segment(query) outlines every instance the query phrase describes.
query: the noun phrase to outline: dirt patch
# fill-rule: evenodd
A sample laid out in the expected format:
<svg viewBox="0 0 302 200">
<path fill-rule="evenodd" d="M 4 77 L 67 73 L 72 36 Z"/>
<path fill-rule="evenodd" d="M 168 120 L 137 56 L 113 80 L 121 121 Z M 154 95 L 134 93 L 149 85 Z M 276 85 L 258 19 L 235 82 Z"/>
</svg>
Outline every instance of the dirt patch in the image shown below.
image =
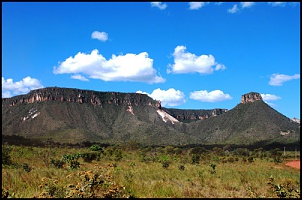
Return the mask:
<svg viewBox="0 0 302 200">
<path fill-rule="evenodd" d="M 300 160 L 295 160 L 297 161 L 291 161 L 286 163 L 285 165 L 298 169 L 300 169 Z"/>
</svg>

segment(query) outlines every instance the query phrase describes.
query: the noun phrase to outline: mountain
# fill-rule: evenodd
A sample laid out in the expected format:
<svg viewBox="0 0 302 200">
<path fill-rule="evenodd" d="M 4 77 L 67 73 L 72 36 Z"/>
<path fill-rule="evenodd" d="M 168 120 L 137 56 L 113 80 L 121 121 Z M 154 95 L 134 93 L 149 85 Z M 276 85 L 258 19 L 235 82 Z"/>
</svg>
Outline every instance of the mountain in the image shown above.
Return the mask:
<svg viewBox="0 0 302 200">
<path fill-rule="evenodd" d="M 177 145 L 200 144 L 253 144 L 259 142 L 272 143 L 270 142 L 293 143 L 300 141 L 300 125 L 281 114 L 263 102 L 260 94 L 254 92 L 243 95 L 241 102 L 234 108 L 229 111 L 225 109 L 199 110 L 186 110 L 166 108 L 162 107 L 159 101 L 154 100 L 145 94 L 134 93 L 104 92 L 66 88 L 50 87 L 31 91 L 27 94 L 9 98 L 2 98 L 2 137 L 17 136 L 37 141 L 53 141 L 59 143 L 68 143 L 73 144 L 85 142 L 95 142 L 113 144 L 123 143 L 129 141 L 134 141 L 147 145 Z"/>
</svg>

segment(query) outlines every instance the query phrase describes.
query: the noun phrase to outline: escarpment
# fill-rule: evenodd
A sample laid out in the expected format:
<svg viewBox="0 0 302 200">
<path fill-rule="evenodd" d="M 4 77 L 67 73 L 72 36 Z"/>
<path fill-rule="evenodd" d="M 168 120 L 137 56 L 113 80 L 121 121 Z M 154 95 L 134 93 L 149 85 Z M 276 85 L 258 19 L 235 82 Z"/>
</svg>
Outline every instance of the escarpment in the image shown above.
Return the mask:
<svg viewBox="0 0 302 200">
<path fill-rule="evenodd" d="M 163 110 L 175 118 L 179 121 L 185 122 L 189 122 L 193 121 L 202 120 L 212 117 L 220 115 L 225 113 L 229 110 L 227 109 L 221 109 L 217 108 L 213 109 L 209 109 L 191 110 L 177 109 L 167 108 L 163 108 Z"/>
<path fill-rule="evenodd" d="M 68 88 L 47 87 L 47 88 L 38 89 L 30 91 L 27 95 L 21 95 L 10 98 L 2 98 L 2 106 L 8 104 L 11 106 L 15 106 L 16 104 L 31 103 L 35 102 L 52 101 L 59 101 L 74 102 L 82 104 L 87 103 L 93 104 L 93 105 L 102 107 L 105 104 L 123 105 L 132 106 L 144 106 L 148 105 L 160 109 L 161 107 L 160 101 L 156 101 L 144 94 L 136 93 L 131 93 L 109 92 L 100 92 L 89 90 L 72 89 Z"/>
</svg>

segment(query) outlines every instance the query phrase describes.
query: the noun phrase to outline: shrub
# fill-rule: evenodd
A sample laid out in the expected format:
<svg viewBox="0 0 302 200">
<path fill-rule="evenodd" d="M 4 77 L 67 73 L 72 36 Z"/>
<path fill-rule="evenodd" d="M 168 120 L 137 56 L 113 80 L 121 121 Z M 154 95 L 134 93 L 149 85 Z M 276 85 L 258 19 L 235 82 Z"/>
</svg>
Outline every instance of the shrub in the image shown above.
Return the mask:
<svg viewBox="0 0 302 200">
<path fill-rule="evenodd" d="M 232 163 L 236 162 L 235 161 L 234 157 L 229 157 L 228 160 L 228 162 Z"/>
<path fill-rule="evenodd" d="M 58 186 L 58 180 L 50 179 L 49 179 L 45 177 L 43 178 L 42 179 L 42 183 L 39 187 L 40 189 L 44 189 L 43 190 L 37 197 L 35 196 L 34 198 L 63 198 L 66 192 L 64 188 Z"/>
<path fill-rule="evenodd" d="M 130 165 L 132 168 L 136 165 L 135 162 L 131 162 Z"/>
<path fill-rule="evenodd" d="M 71 162 L 70 160 L 69 167 L 69 168 L 74 169 L 76 169 L 80 167 L 80 163 L 78 161 L 74 160 L 72 160 Z"/>
<path fill-rule="evenodd" d="M 89 171 L 84 171 L 77 174 L 81 177 L 81 181 L 75 185 L 76 184 L 71 184 L 67 185 L 66 189 L 67 191 L 66 195 L 67 194 L 66 198 L 124 198 L 129 197 L 126 193 L 125 189 L 126 188 L 119 185 L 115 182 L 113 181 L 111 177 L 110 172 L 103 168 L 102 170 L 98 169 L 91 170 Z"/>
<path fill-rule="evenodd" d="M 269 179 L 268 185 L 270 185 L 270 188 L 271 190 L 277 197 L 282 198 L 300 198 L 300 189 L 299 191 L 300 186 L 299 185 L 301 184 L 295 185 L 292 180 L 288 179 L 284 181 L 280 184 L 276 184 L 275 181 L 275 179 L 271 176 Z"/>
<path fill-rule="evenodd" d="M 12 164 L 11 156 L 10 155 L 12 148 L 8 147 L 2 146 L 2 164 L 4 165 L 8 165 Z"/>
<path fill-rule="evenodd" d="M 55 160 L 51 158 L 50 164 L 57 168 L 63 168 L 63 165 L 66 163 L 64 161 L 60 160 Z"/>
<path fill-rule="evenodd" d="M 32 171 L 31 170 L 30 166 L 26 163 L 25 162 L 22 166 L 24 171 L 28 172 Z"/>
<path fill-rule="evenodd" d="M 123 157 L 121 149 L 116 149 L 114 152 L 113 156 L 115 161 L 120 161 Z"/>
<path fill-rule="evenodd" d="M 210 173 L 212 174 L 216 173 L 216 165 L 212 163 L 210 165 L 211 168 Z"/>
<path fill-rule="evenodd" d="M 254 162 L 254 160 L 252 156 L 248 157 L 249 164 L 250 163 Z"/>
<path fill-rule="evenodd" d="M 83 157 L 84 162 L 88 162 L 91 163 L 92 161 L 97 159 L 98 157 L 98 153 L 92 152 L 90 153 L 85 153 L 81 154 L 82 159 Z"/>
<path fill-rule="evenodd" d="M 103 148 L 99 145 L 95 144 L 91 146 L 90 149 L 92 151 L 96 151 L 103 152 Z"/>
<path fill-rule="evenodd" d="M 183 165 L 179 165 L 178 169 L 179 167 L 179 170 L 184 171 L 185 170 L 185 166 Z"/>
<path fill-rule="evenodd" d="M 192 164 L 199 164 L 200 160 L 200 155 L 196 154 L 192 154 L 191 160 L 192 158 Z"/>
<path fill-rule="evenodd" d="M 76 169 L 80 167 L 80 163 L 77 161 L 79 157 L 83 156 L 79 153 L 71 155 L 69 154 L 63 155 L 62 160 L 63 161 L 69 163 L 69 166 L 68 167 L 72 169 Z"/>
<path fill-rule="evenodd" d="M 162 162 L 162 167 L 166 169 L 168 168 L 170 164 L 169 161 L 166 160 Z"/>
<path fill-rule="evenodd" d="M 195 147 L 191 149 L 190 154 L 190 155 L 195 154 L 200 154 L 198 155 L 205 153 L 207 150 L 203 147 Z"/>
</svg>

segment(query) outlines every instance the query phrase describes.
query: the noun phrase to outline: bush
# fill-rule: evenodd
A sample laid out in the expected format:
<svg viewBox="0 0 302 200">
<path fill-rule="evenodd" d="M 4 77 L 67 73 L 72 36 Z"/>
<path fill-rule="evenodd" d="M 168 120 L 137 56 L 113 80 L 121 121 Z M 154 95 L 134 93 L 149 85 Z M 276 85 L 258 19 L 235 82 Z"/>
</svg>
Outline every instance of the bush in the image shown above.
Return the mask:
<svg viewBox="0 0 302 200">
<path fill-rule="evenodd" d="M 119 161 L 123 158 L 121 149 L 116 149 L 113 154 L 114 158 L 115 161 Z"/>
<path fill-rule="evenodd" d="M 192 160 L 192 164 L 199 164 L 200 160 L 200 155 L 196 154 L 193 154 L 191 158 Z"/>
<path fill-rule="evenodd" d="M 254 160 L 252 156 L 248 157 L 249 164 L 250 163 L 254 162 Z"/>
<path fill-rule="evenodd" d="M 91 163 L 92 161 L 97 159 L 99 155 L 98 154 L 93 152 L 94 153 L 85 153 L 81 154 L 82 159 L 83 157 L 84 162 L 88 162 Z"/>
<path fill-rule="evenodd" d="M 103 152 L 103 148 L 99 145 L 95 144 L 96 145 L 92 145 L 90 148 L 91 151 L 98 151 Z"/>
<path fill-rule="evenodd" d="M 71 161 L 69 164 L 69 168 L 74 169 L 76 169 L 80 167 L 80 163 L 78 161 L 74 160 L 75 161 Z"/>
<path fill-rule="evenodd" d="M 299 187 L 300 189 L 300 184 L 295 185 L 292 180 L 288 179 L 284 181 L 280 184 L 276 184 L 275 181 L 275 179 L 271 176 L 268 183 L 270 186 L 271 191 L 278 197 L 281 198 L 300 198 L 300 192 Z"/>
<path fill-rule="evenodd" d="M 12 164 L 11 156 L 10 155 L 12 148 L 8 147 L 6 147 L 2 146 L 2 164 L 4 165 L 8 165 Z"/>
<path fill-rule="evenodd" d="M 228 162 L 232 163 L 236 162 L 235 161 L 234 157 L 229 157 L 228 160 Z"/>
<path fill-rule="evenodd" d="M 191 149 L 190 154 L 191 155 L 195 154 L 199 154 L 199 155 L 204 153 L 208 151 L 203 147 L 195 147 Z"/>
<path fill-rule="evenodd" d="M 77 161 L 79 157 L 83 156 L 79 153 L 71 155 L 70 154 L 64 155 L 63 154 L 62 161 L 69 163 L 69 166 L 68 167 L 72 169 L 76 169 L 80 167 L 80 163 Z"/>
<path fill-rule="evenodd" d="M 211 169 L 210 173 L 212 174 L 216 173 L 216 165 L 212 163 L 210 165 Z"/>
<path fill-rule="evenodd" d="M 166 160 L 162 162 L 162 167 L 166 169 L 168 168 L 170 164 L 169 161 Z"/>
<path fill-rule="evenodd" d="M 129 198 L 129 195 L 125 192 L 125 187 L 121 186 L 111 179 L 111 175 L 109 174 L 110 170 L 106 171 L 97 170 L 93 170 L 81 172 L 77 174 L 80 176 L 81 180 L 79 183 L 75 184 L 70 184 L 67 186 L 67 190 L 65 198 Z"/>
<path fill-rule="evenodd" d="M 184 171 L 185 170 L 185 166 L 183 165 L 179 165 L 178 169 L 179 167 L 179 170 Z"/>
<path fill-rule="evenodd" d="M 57 168 L 63 168 L 63 165 L 66 163 L 64 161 L 60 160 L 55 160 L 51 158 L 50 164 Z"/>
<path fill-rule="evenodd" d="M 24 171 L 28 172 L 32 171 L 31 170 L 30 166 L 26 163 L 25 162 L 22 166 Z"/>
</svg>

